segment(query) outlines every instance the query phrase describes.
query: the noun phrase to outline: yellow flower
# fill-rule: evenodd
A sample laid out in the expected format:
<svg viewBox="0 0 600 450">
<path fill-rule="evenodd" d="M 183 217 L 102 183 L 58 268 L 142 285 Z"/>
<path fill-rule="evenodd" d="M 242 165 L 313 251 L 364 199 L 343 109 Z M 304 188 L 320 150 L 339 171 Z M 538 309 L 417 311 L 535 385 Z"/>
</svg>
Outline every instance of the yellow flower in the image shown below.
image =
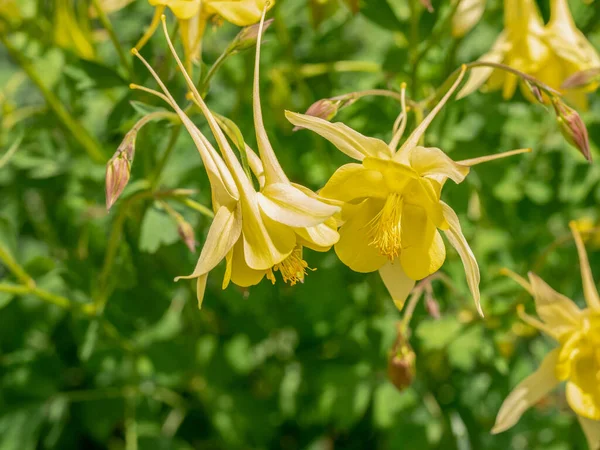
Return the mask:
<svg viewBox="0 0 600 450">
<path fill-rule="evenodd" d="M 263 128 L 258 87 L 260 41 L 257 50 L 254 114 L 259 142 L 260 157 L 249 151 L 251 165 L 261 186 L 259 193 L 236 157 L 216 119 L 204 102 L 176 53 L 164 24 L 165 33 L 170 48 L 187 82 L 193 100 L 203 112 L 221 150 L 221 156 L 176 103 L 165 86 L 148 63 L 134 49 L 135 53 L 148 68 L 165 94 L 156 93 L 173 107 L 196 144 L 207 170 L 211 184 L 215 216 L 196 267 L 191 275 L 178 278 L 197 278 L 199 306 L 202 301 L 208 273 L 222 260 L 226 259 L 227 264 L 223 288 L 230 282 L 245 287 L 257 284 L 266 275 L 273 283 L 275 279 L 273 272 L 279 271 L 285 281 L 291 284 L 303 280 L 308 267 L 302 256 L 302 245 L 323 251 L 331 247 L 339 238 L 332 217 L 340 208 L 326 203 L 305 188 L 290 183 L 280 167 Z"/>
<path fill-rule="evenodd" d="M 539 320 L 519 311 L 521 316 L 525 322 L 537 328 L 557 342 L 558 346 L 545 357 L 537 371 L 522 381 L 507 398 L 500 409 L 492 433 L 499 433 L 513 426 L 526 410 L 544 397 L 561 382 L 566 382 L 566 401 L 577 415 L 592 449 L 600 449 L 600 297 L 596 288 L 583 242 L 576 223 L 572 222 L 570 226 L 578 249 L 586 308 L 581 309 L 571 300 L 555 291 L 534 273 L 529 273 L 529 283 L 516 275 L 512 276 L 533 295 Z"/>
<path fill-rule="evenodd" d="M 70 49 L 76 53 L 81 58 L 90 60 L 95 58 L 95 51 L 89 30 L 86 26 L 88 23 L 78 20 L 77 13 L 73 6 L 69 0 L 56 0 L 54 14 L 54 38 L 57 45 L 64 48 Z"/>
<path fill-rule="evenodd" d="M 461 37 L 468 33 L 480 20 L 485 10 L 486 0 L 461 0 L 452 18 L 452 35 L 455 37 Z"/>
<path fill-rule="evenodd" d="M 401 308 L 415 281 L 424 278 L 438 270 L 444 262 L 446 254 L 445 247 L 438 229 L 443 231 L 462 259 L 467 275 L 467 280 L 479 312 L 479 270 L 475 258 L 464 237 L 456 214 L 450 206 L 440 200 L 441 189 L 448 178 L 457 183 L 463 182 L 471 165 L 515 153 L 514 152 L 455 163 L 441 149 L 424 147 L 418 144 L 426 129 L 463 79 L 464 66 L 460 76 L 443 98 L 397 151 L 381 140 L 365 136 L 341 123 L 333 123 L 317 117 L 289 112 L 285 115 L 292 124 L 312 130 L 328 140 L 344 153 L 361 162 L 346 164 L 338 169 L 320 192 L 321 197 L 343 202 L 342 218 L 344 222 L 340 230 L 340 240 L 335 246 L 335 251 L 342 262 L 356 272 L 370 272 L 378 270 L 396 305 Z"/>
<path fill-rule="evenodd" d="M 491 51 L 480 58 L 480 61 L 500 63 L 510 66 L 536 78 L 553 88 L 560 91 L 561 85 L 569 76 L 581 71 L 600 66 L 600 58 L 595 50 L 575 25 L 566 0 L 551 0 L 551 19 L 545 26 L 534 0 L 504 0 L 504 18 L 505 28 L 496 41 Z M 463 97 L 476 90 L 485 83 L 488 90 L 502 89 L 505 99 L 512 97 L 520 80 L 515 74 L 491 68 L 477 68 L 472 71 L 470 78 L 457 97 Z M 585 107 L 585 93 L 581 91 L 567 92 L 567 98 L 580 107 Z M 521 81 L 521 90 L 526 97 L 534 102 L 534 97 L 527 86 Z"/>
<path fill-rule="evenodd" d="M 274 5 L 275 0 L 206 0 L 207 13 L 219 15 L 227 21 L 239 26 L 246 26 L 254 24 L 260 20 L 263 11 L 267 6 L 267 10 Z"/>
</svg>

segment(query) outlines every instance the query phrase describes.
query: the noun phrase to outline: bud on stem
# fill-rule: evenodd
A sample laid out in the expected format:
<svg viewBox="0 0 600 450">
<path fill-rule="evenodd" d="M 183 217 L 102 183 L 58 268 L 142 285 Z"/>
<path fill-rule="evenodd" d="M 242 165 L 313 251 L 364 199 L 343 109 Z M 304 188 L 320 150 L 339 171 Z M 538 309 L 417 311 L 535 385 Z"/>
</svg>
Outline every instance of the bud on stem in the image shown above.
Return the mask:
<svg viewBox="0 0 600 450">
<path fill-rule="evenodd" d="M 553 97 L 552 101 L 560 131 L 568 142 L 578 149 L 590 163 L 592 159 L 589 143 L 588 133 L 585 125 L 577 111 L 567 105 L 558 97 Z"/>
</svg>

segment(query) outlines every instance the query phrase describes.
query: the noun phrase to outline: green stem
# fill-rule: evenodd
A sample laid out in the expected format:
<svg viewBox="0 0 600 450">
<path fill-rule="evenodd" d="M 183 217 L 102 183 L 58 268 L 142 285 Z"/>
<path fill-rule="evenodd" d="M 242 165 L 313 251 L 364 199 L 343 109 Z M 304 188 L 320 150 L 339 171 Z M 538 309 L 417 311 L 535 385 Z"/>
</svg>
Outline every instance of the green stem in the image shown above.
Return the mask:
<svg viewBox="0 0 600 450">
<path fill-rule="evenodd" d="M 223 64 L 233 53 L 226 49 L 217 59 L 213 64 L 202 81 L 199 91 L 203 97 L 207 94 L 210 83 L 212 79 L 215 74 Z"/>
<path fill-rule="evenodd" d="M 305 64 L 299 67 L 298 75 L 304 78 L 309 78 L 333 72 L 361 72 L 376 73 L 381 71 L 381 65 L 378 63 L 370 61 L 338 61 L 331 63 L 325 63 Z"/>
<path fill-rule="evenodd" d="M 6 249 L 0 244 L 0 260 L 13 275 L 27 288 L 31 289 L 35 288 L 35 282 L 26 272 L 15 260 Z"/>
<path fill-rule="evenodd" d="M 418 70 L 421 59 L 418 51 L 419 41 L 419 29 L 420 9 L 417 0 L 409 0 L 410 20 L 410 40 L 409 38 L 411 52 L 410 57 L 410 76 L 411 84 L 410 82 L 411 96 L 413 98 L 418 98 Z"/>
<path fill-rule="evenodd" d="M 175 199 L 179 201 L 190 208 L 199 212 L 205 216 L 209 218 L 214 218 L 214 213 L 210 209 L 203 205 L 195 201 L 188 198 L 176 197 Z"/>
<path fill-rule="evenodd" d="M 126 55 L 125 51 L 120 43 L 110 20 L 102 7 L 99 0 L 92 0 L 92 3 L 97 12 L 98 17 L 103 26 L 107 31 L 112 42 L 116 50 L 123 65 L 127 71 L 131 79 L 133 75 L 132 65 L 130 59 Z"/>
<path fill-rule="evenodd" d="M 91 315 L 89 311 L 84 305 L 79 305 L 62 296 L 57 295 L 36 287 L 30 287 L 23 285 L 17 285 L 4 283 L 0 283 L 0 292 L 10 293 L 17 295 L 34 295 L 47 303 L 66 309 L 79 310 L 83 312 L 87 315 Z"/>
<path fill-rule="evenodd" d="M 0 31 L 0 40 L 7 50 L 9 55 L 23 70 L 37 87 L 49 106 L 54 112 L 56 116 L 63 125 L 74 137 L 77 141 L 84 149 L 91 159 L 99 163 L 106 163 L 106 158 L 100 145 L 96 140 L 69 112 L 54 93 L 45 86 L 43 80 L 36 72 L 32 64 L 12 45 L 4 34 Z"/>
</svg>

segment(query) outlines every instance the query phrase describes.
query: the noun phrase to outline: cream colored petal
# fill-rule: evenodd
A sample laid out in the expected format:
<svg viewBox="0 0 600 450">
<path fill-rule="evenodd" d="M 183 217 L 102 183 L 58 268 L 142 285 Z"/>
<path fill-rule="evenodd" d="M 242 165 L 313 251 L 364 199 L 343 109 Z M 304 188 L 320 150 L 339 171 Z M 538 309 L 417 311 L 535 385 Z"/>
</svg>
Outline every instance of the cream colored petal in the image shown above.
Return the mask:
<svg viewBox="0 0 600 450">
<path fill-rule="evenodd" d="M 208 273 L 206 273 L 199 276 L 196 281 L 196 289 L 198 309 L 202 308 L 203 301 L 205 293 L 208 275 Z"/>
<path fill-rule="evenodd" d="M 441 150 L 437 148 L 429 148 L 418 146 L 410 150 L 410 166 L 422 176 L 439 175 L 449 178 L 456 183 L 461 183 L 469 172 L 469 167 L 460 164 L 454 161 Z"/>
<path fill-rule="evenodd" d="M 266 270 L 283 261 L 286 257 L 290 255 L 296 243 L 296 238 L 293 229 L 288 226 L 275 221 L 269 218 L 266 214 L 262 214 L 257 204 L 252 204 L 249 202 L 242 202 L 242 212 L 243 216 L 242 229 L 245 259 L 248 266 L 256 270 Z"/>
<path fill-rule="evenodd" d="M 341 151 L 352 158 L 361 161 L 367 156 L 389 159 L 392 155 L 391 151 L 385 142 L 378 139 L 365 136 L 340 122 L 332 123 L 328 121 L 317 117 L 286 111 L 285 113 L 286 117 L 293 125 L 309 129 L 327 139 Z"/>
<path fill-rule="evenodd" d="M 175 16 L 179 19 L 190 19 L 199 12 L 200 8 L 201 1 L 199 0 L 149 0 L 151 5 L 164 5 L 169 7 Z"/>
<path fill-rule="evenodd" d="M 557 349 L 553 350 L 545 357 L 537 371 L 523 380 L 509 395 L 503 403 L 498 413 L 495 424 L 492 430 L 494 434 L 502 432 L 510 428 L 516 424 L 524 412 L 547 395 L 559 382 L 554 375 L 554 368 L 557 358 Z"/>
<path fill-rule="evenodd" d="M 466 83 L 458 93 L 456 97 L 457 99 L 461 99 L 469 95 L 479 89 L 490 77 L 494 71 L 494 68 L 490 67 L 477 67 L 471 69 Z M 507 47 L 505 34 L 503 32 L 496 41 L 491 51 L 477 60 L 480 62 L 502 63 L 505 53 Z"/>
<path fill-rule="evenodd" d="M 476 165 L 483 163 L 492 161 L 503 158 L 530 152 L 533 150 L 530 148 L 524 148 L 522 149 L 518 149 L 497 154 L 488 155 L 465 160 L 457 161 L 457 164 L 470 167 Z"/>
<path fill-rule="evenodd" d="M 457 215 L 451 207 L 443 202 L 441 202 L 445 218 L 449 225 L 449 229 L 445 231 L 445 235 L 450 243 L 457 251 L 465 267 L 466 279 L 475 302 L 479 314 L 483 317 L 483 312 L 480 303 L 480 294 L 479 290 L 480 274 L 476 259 L 465 238 L 462 232 Z"/>
<path fill-rule="evenodd" d="M 588 373 L 586 378 L 590 380 L 583 386 L 571 382 L 567 382 L 566 389 L 566 397 L 570 407 L 575 411 L 577 415 L 596 421 L 600 421 L 600 391 L 597 374 L 593 373 Z"/>
<path fill-rule="evenodd" d="M 321 224 L 312 227 L 298 228 L 294 228 L 294 230 L 298 236 L 298 240 L 300 244 L 315 251 L 324 252 L 329 250 L 332 246 L 338 242 L 340 237 L 337 228 L 336 220 L 332 218 Z"/>
<path fill-rule="evenodd" d="M 575 303 L 568 298 L 553 289 L 539 277 L 535 274 L 529 271 L 528 275 L 531 284 L 536 305 L 536 310 L 539 317 L 549 326 L 556 329 L 556 332 L 560 335 L 561 330 L 577 327 L 581 320 L 581 312 Z"/>
<path fill-rule="evenodd" d="M 329 198 L 345 202 L 349 202 L 372 197 L 385 199 L 389 193 L 382 173 L 376 170 L 366 170 L 362 164 L 350 163 L 342 166 L 332 175 L 320 192 L 321 197 Z"/>
<path fill-rule="evenodd" d="M 260 20 L 262 12 L 267 0 L 239 0 L 235 1 L 229 0 L 207 0 L 208 10 L 221 16 L 227 21 L 239 26 L 246 26 L 254 24 Z M 275 0 L 270 0 L 268 7 L 270 8 L 275 4 Z"/>
<path fill-rule="evenodd" d="M 315 226 L 325 221 L 340 211 L 339 207 L 333 206 L 307 195 L 292 185 L 285 183 L 276 183 L 272 184 L 267 184 L 263 190 L 258 194 L 258 201 L 262 211 L 272 219 L 280 223 L 294 227 L 306 227 Z"/>
<path fill-rule="evenodd" d="M 381 210 L 384 202 L 373 199 L 367 199 L 355 208 L 354 213 L 346 221 L 339 231 L 340 237 L 338 242 L 335 246 L 335 251 L 341 261 L 350 268 L 355 271 L 364 273 L 376 271 L 386 263 L 387 259 L 379 253 L 378 249 L 371 245 L 372 238 L 369 236 L 370 226 L 369 224 L 372 220 Z"/>
<path fill-rule="evenodd" d="M 461 0 L 452 18 L 452 35 L 455 37 L 461 37 L 468 33 L 480 20 L 485 10 L 486 0 Z"/>
<path fill-rule="evenodd" d="M 595 310 L 600 310 L 600 298 L 594 281 L 585 247 L 579 231 L 575 222 L 573 220 L 569 225 L 573 234 L 579 257 L 580 267 L 583 284 L 585 298 L 589 308 Z"/>
<path fill-rule="evenodd" d="M 415 280 L 407 276 L 398 260 L 392 262 L 388 262 L 378 270 L 383 282 L 391 296 L 394 303 L 398 310 L 402 310 L 405 301 L 413 288 L 415 284 Z"/>
<path fill-rule="evenodd" d="M 588 443 L 589 450 L 600 450 L 600 421 L 596 420 L 592 420 L 587 418 L 582 417 L 578 415 L 577 417 Z"/>
<path fill-rule="evenodd" d="M 233 211 L 222 205 L 217 212 L 210 227 L 205 243 L 203 247 L 198 261 L 193 273 L 187 276 L 179 276 L 174 280 L 196 278 L 207 273 L 215 267 L 218 263 L 224 259 L 235 243 L 239 239 L 242 228 L 242 224 L 241 213 L 239 207 Z"/>
<path fill-rule="evenodd" d="M 266 273 L 266 270 L 256 270 L 249 267 L 245 260 L 243 241 L 238 241 L 233 248 L 231 266 L 231 282 L 240 287 L 248 287 L 256 285 L 262 280 Z"/>
</svg>

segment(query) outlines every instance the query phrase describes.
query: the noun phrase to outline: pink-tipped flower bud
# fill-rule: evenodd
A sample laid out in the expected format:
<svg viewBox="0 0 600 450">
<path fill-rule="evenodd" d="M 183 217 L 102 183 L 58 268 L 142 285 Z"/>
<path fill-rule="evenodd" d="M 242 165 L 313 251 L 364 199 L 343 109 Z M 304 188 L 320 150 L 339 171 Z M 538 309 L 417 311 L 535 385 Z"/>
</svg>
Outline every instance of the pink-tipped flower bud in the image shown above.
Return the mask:
<svg viewBox="0 0 600 450">
<path fill-rule="evenodd" d="M 249 48 L 255 45 L 258 39 L 259 23 L 243 28 L 234 39 L 231 43 L 228 50 L 231 54 L 232 53 L 238 52 Z M 263 35 L 272 23 L 274 19 L 269 19 L 264 22 L 263 27 Z"/>
<path fill-rule="evenodd" d="M 426 8 L 429 13 L 433 13 L 434 11 L 434 9 L 432 5 L 431 0 L 419 0 L 421 4 L 424 8 Z"/>
<path fill-rule="evenodd" d="M 439 303 L 431 296 L 426 296 L 425 299 L 425 307 L 429 315 L 433 318 L 437 320 L 441 317 Z"/>
<path fill-rule="evenodd" d="M 552 100 L 560 130 L 567 141 L 580 151 L 587 160 L 591 162 L 592 157 L 591 154 L 587 129 L 579 114 L 572 108 L 567 105 L 558 97 L 553 97 Z"/>
<path fill-rule="evenodd" d="M 133 161 L 135 152 L 135 143 L 138 129 L 133 129 L 126 134 L 124 139 L 113 156 L 107 164 L 105 183 L 106 195 L 106 208 L 109 210 L 124 190 L 130 178 L 131 165 Z"/>
<path fill-rule="evenodd" d="M 193 228 L 188 222 L 181 218 L 181 220 L 178 220 L 178 233 L 181 238 L 192 253 L 194 253 L 196 248 L 196 244 L 195 235 Z"/>
<path fill-rule="evenodd" d="M 333 119 L 339 110 L 341 104 L 344 103 L 342 100 L 334 100 L 327 98 L 326 99 L 322 99 L 315 102 L 306 110 L 305 114 L 311 116 L 320 118 L 325 120 L 329 120 Z M 293 131 L 298 131 L 304 127 L 297 126 L 293 128 Z"/>
<path fill-rule="evenodd" d="M 403 391 L 411 385 L 415 375 L 416 371 L 415 365 L 416 361 L 416 356 L 406 337 L 402 331 L 400 324 L 398 328 L 396 340 L 388 355 L 388 376 L 390 380 L 399 391 Z"/>
</svg>

